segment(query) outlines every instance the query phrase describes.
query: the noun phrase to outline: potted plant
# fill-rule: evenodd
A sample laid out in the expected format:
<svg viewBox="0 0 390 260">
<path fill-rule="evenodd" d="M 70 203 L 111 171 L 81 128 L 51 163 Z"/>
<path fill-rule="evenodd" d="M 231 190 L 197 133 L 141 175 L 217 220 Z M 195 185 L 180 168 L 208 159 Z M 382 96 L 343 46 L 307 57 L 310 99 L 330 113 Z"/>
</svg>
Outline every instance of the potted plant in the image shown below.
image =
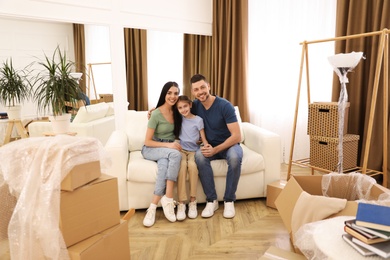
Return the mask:
<svg viewBox="0 0 390 260">
<path fill-rule="evenodd" d="M 21 70 L 16 70 L 13 65 L 11 58 L 10 60 L 3 61 L 3 63 L 0 69 L 0 103 L 4 105 L 9 119 L 21 119 L 21 107 L 20 105 L 31 97 L 31 84 L 28 75 L 29 75 L 25 69 Z"/>
<path fill-rule="evenodd" d="M 34 92 L 34 100 L 36 101 L 39 110 L 51 113 L 49 119 L 52 123 L 54 133 L 58 134 L 67 133 L 69 129 L 71 115 L 69 111 L 72 107 L 76 107 L 81 100 L 85 105 L 85 101 L 82 97 L 82 91 L 79 85 L 78 79 L 71 73 L 75 66 L 75 63 L 67 59 L 66 52 L 62 52 L 58 46 L 54 52 L 51 58 L 45 55 L 45 59 L 37 63 L 44 69 L 37 74 L 35 84 L 36 88 Z M 63 124 L 65 128 L 56 124 L 60 122 Z"/>
</svg>

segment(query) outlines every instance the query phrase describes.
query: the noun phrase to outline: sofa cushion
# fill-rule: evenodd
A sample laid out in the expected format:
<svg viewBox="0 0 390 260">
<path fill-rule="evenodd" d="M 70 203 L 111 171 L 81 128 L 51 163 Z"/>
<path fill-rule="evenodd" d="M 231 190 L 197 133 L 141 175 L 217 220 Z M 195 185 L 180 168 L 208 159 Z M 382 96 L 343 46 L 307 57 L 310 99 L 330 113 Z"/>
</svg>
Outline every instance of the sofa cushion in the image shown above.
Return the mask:
<svg viewBox="0 0 390 260">
<path fill-rule="evenodd" d="M 126 129 L 125 127 L 126 134 L 128 138 L 128 148 L 130 152 L 135 151 L 139 151 L 141 150 L 144 143 L 148 120 L 147 115 L 148 111 L 141 111 L 129 110 L 126 114 Z"/>
<path fill-rule="evenodd" d="M 242 175 L 249 174 L 263 170 L 265 168 L 263 156 L 251 150 L 243 144 L 241 144 L 241 146 L 243 150 L 243 158 L 241 172 Z M 228 169 L 228 164 L 227 166 L 226 160 L 213 160 L 211 163 L 212 169 L 213 167 L 213 172 L 215 177 L 222 176 L 226 176 L 226 173 Z"/>
<path fill-rule="evenodd" d="M 114 115 L 114 103 L 112 102 L 107 102 L 108 106 L 108 108 L 107 112 L 105 116 L 108 117 L 106 116 L 110 116 Z"/>
<path fill-rule="evenodd" d="M 96 120 L 105 117 L 109 107 L 109 105 L 103 102 L 99 103 L 80 107 L 74 119 L 73 120 L 74 123 L 84 123 Z"/>
<path fill-rule="evenodd" d="M 129 181 L 154 183 L 156 181 L 157 169 L 157 164 L 156 162 L 144 159 L 140 151 L 134 151 L 130 153 L 129 163 L 127 170 L 127 177 Z M 264 170 L 265 166 L 263 156 L 249 149 L 245 145 L 241 144 L 243 151 L 243 160 L 242 164 L 241 175 L 250 174 Z M 227 165 L 226 160 L 213 160 L 211 164 L 213 171 L 215 177 L 222 177 L 226 176 L 228 166 Z"/>
</svg>

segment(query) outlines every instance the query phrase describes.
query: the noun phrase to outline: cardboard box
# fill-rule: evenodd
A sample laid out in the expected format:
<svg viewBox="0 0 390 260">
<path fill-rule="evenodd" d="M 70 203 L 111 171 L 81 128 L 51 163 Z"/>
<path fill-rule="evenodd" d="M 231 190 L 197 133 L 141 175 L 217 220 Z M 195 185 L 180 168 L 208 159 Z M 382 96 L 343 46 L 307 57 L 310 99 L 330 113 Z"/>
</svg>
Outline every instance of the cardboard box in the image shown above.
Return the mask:
<svg viewBox="0 0 390 260">
<path fill-rule="evenodd" d="M 281 192 L 275 202 L 275 204 L 284 223 L 287 229 L 290 234 L 291 241 L 293 242 L 293 237 L 291 225 L 292 217 L 294 208 L 297 202 L 300 195 L 304 191 L 312 195 L 317 195 L 322 196 L 322 175 L 298 176 L 294 176 L 292 175 L 285 187 Z M 342 216 L 355 216 L 357 211 L 357 201 L 347 201 L 346 207 L 338 213 L 329 217 Z M 377 200 L 380 194 L 390 191 L 382 186 L 375 184 L 371 187 L 370 194 L 370 200 Z M 343 176 L 348 177 L 347 174 Z"/>
<path fill-rule="evenodd" d="M 108 259 L 123 260 L 130 260 L 130 250 L 129 243 L 128 228 L 127 221 L 121 221 L 121 223 L 100 233 L 78 243 L 68 248 L 70 259 L 75 260 L 104 260 Z"/>
<path fill-rule="evenodd" d="M 284 250 L 273 246 L 271 246 L 260 259 L 261 260 L 284 260 L 282 259 L 289 260 L 304 260 L 306 259 L 303 255 L 299 254 L 289 251 Z"/>
<path fill-rule="evenodd" d="M 100 177 L 101 175 L 100 161 L 95 161 L 87 163 L 78 165 L 77 165 L 68 173 L 61 183 L 61 190 L 70 191 L 72 191 L 79 187 L 80 187 Z"/>
<path fill-rule="evenodd" d="M 280 180 L 275 182 L 274 182 L 267 185 L 267 189 L 266 206 L 276 209 L 275 201 L 278 196 L 285 186 L 287 182 L 288 181 Z"/>
<path fill-rule="evenodd" d="M 113 94 L 99 94 L 100 98 L 100 102 L 104 102 L 108 103 L 109 102 L 113 102 Z"/>
<path fill-rule="evenodd" d="M 119 224 L 120 217 L 118 191 L 117 184 L 117 179 L 109 175 L 102 174 L 100 178 L 85 185 L 73 191 L 61 191 L 60 208 L 60 227 L 67 247 L 77 243 L 102 231 L 115 225 Z"/>
<path fill-rule="evenodd" d="M 320 136 L 329 137 L 338 137 L 339 121 L 338 106 L 338 102 L 316 102 L 309 104 L 308 121 L 308 135 Z M 350 102 L 347 102 L 344 117 L 344 134 L 348 133 L 348 119 Z"/>
<path fill-rule="evenodd" d="M 339 160 L 339 152 L 338 148 L 339 144 L 339 138 L 334 138 L 318 136 L 310 136 L 310 165 L 331 171 L 337 171 L 337 167 Z M 359 135 L 348 134 L 343 136 L 343 169 L 349 169 L 357 167 L 358 143 L 359 139 Z"/>
</svg>

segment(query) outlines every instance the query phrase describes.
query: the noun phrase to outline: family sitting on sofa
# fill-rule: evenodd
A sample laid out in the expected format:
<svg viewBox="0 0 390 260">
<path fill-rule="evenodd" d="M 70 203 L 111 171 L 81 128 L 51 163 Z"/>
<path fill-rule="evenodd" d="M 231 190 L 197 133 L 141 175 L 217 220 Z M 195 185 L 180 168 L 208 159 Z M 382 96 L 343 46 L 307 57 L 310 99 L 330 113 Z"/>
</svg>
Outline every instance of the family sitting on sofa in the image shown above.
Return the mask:
<svg viewBox="0 0 390 260">
<path fill-rule="evenodd" d="M 179 96 L 179 85 L 175 82 L 167 82 L 162 89 L 156 108 L 151 114 L 148 123 L 142 154 L 145 159 L 157 161 L 158 169 L 153 197 L 143 222 L 144 226 L 149 227 L 155 223 L 156 208 L 160 201 L 165 217 L 172 222 L 186 219 L 186 207 L 185 202 L 189 202 L 188 218 L 197 218 L 197 203 L 196 198 L 198 175 L 206 197 L 206 205 L 200 216 L 205 217 L 212 217 L 219 206 L 215 187 L 213 171 L 210 164 L 213 159 L 226 159 L 228 166 L 224 198 L 224 208 L 223 217 L 232 219 L 235 215 L 234 202 L 236 198 L 237 186 L 240 178 L 243 150 L 240 145 L 241 136 L 240 129 L 233 105 L 225 99 L 210 94 L 210 86 L 203 75 L 197 74 L 191 78 L 191 90 L 196 99 L 193 103 L 185 96 Z M 174 188 L 176 181 L 179 201 L 177 213 L 175 215 Z M 190 196 L 189 200 L 186 193 L 186 185 L 187 171 L 190 184 Z M 198 145 L 198 140 L 202 141 L 202 146 Z"/>
<path fill-rule="evenodd" d="M 168 160 L 147 160 L 142 153 L 146 141 L 145 135 L 148 131 L 147 125 L 151 123 L 148 117 L 149 111 L 141 111 L 129 110 L 125 111 L 124 126 L 113 131 L 104 146 L 106 152 L 111 159 L 111 166 L 105 169 L 105 173 L 117 178 L 118 186 L 120 210 L 127 211 L 131 209 L 140 210 L 150 209 L 151 220 L 145 222 L 152 224 L 155 210 L 151 206 L 152 196 L 155 192 L 157 183 L 162 183 L 163 187 L 167 187 L 166 192 L 156 193 L 171 198 L 178 202 L 179 217 L 176 213 L 176 220 L 183 218 L 182 212 L 187 213 L 184 217 L 193 217 L 198 214 L 193 209 L 196 204 L 191 202 L 196 200 L 198 206 L 205 203 L 205 210 L 202 216 L 211 216 L 218 205 L 217 201 L 226 208 L 226 216 L 234 214 L 234 201 L 245 199 L 263 198 L 267 197 L 267 185 L 281 179 L 280 172 L 282 154 L 281 151 L 281 139 L 279 135 L 267 129 L 248 122 L 242 122 L 239 107 L 234 106 L 235 116 L 238 122 L 238 126 L 234 123 L 229 123 L 229 126 L 238 127 L 240 133 L 235 135 L 232 144 L 228 144 L 224 147 L 216 145 L 213 141 L 213 134 L 217 134 L 217 138 L 223 137 L 219 132 L 209 131 L 208 119 L 212 119 L 207 113 L 218 114 L 211 109 L 222 99 L 210 95 L 209 86 L 205 79 L 195 82 L 192 86 L 198 86 L 195 96 L 198 100 L 192 104 L 193 114 L 202 117 L 202 111 L 208 115 L 203 119 L 206 136 L 204 145 L 205 157 L 199 149 L 198 154 L 193 154 L 198 163 L 199 175 L 198 182 L 191 177 L 195 173 L 189 173 L 181 179 L 180 169 L 186 173 L 186 169 L 180 167 L 181 155 L 177 160 L 175 173 L 178 179 L 172 191 L 171 181 L 165 181 L 165 177 L 160 173 L 162 166 L 166 169 Z M 242 151 L 242 158 L 239 175 L 239 182 L 237 176 L 230 176 L 228 161 L 221 156 L 207 157 L 213 153 L 219 153 L 227 147 L 238 143 Z M 172 97 L 166 94 L 162 95 L 162 104 L 167 101 L 173 109 L 178 105 L 183 106 L 184 101 L 177 104 L 178 96 Z M 171 140 L 178 139 L 174 135 L 173 122 L 178 123 L 170 117 L 165 117 L 171 120 L 169 135 L 158 138 Z M 181 145 L 183 149 L 184 144 L 152 142 L 157 145 L 164 146 L 177 147 Z M 212 106 L 205 108 L 201 101 L 208 105 L 209 100 L 214 101 Z M 164 112 L 163 109 L 157 109 L 155 117 L 160 114 L 160 119 L 164 118 L 158 110 Z M 169 149 L 173 155 L 179 155 L 179 150 Z M 234 115 L 230 115 L 227 122 L 235 122 Z M 205 174 L 211 174 L 210 178 L 205 180 Z M 207 142 L 214 147 L 207 149 Z M 203 163 L 203 159 L 206 166 L 199 166 L 199 162 Z M 184 182 L 187 189 L 181 188 Z M 227 111 L 231 111 L 230 102 Z M 176 181 L 175 177 L 167 180 Z M 170 203 L 172 212 L 174 205 Z M 188 146 L 185 150 L 192 150 Z M 160 150 L 153 147 L 153 151 Z M 188 158 L 192 154 L 188 152 Z M 199 214 L 202 214 L 203 206 Z M 158 206 L 161 206 L 161 200 Z"/>
</svg>

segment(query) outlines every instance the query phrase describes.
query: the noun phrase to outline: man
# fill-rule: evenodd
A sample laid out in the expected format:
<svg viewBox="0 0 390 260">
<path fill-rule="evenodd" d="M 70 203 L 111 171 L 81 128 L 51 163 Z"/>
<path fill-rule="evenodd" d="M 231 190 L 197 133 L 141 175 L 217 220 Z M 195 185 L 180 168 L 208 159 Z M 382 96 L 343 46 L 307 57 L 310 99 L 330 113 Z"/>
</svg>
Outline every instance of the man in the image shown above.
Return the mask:
<svg viewBox="0 0 390 260">
<path fill-rule="evenodd" d="M 224 197 L 224 210 L 223 217 L 232 219 L 235 215 L 234 201 L 236 200 L 236 192 L 241 172 L 241 166 L 243 154 L 242 148 L 240 145 L 241 136 L 239 126 L 233 105 L 225 99 L 210 94 L 210 87 L 204 76 L 200 74 L 196 74 L 191 79 L 191 92 L 196 99 L 193 103 L 192 112 L 197 115 L 203 118 L 206 137 L 209 143 L 196 152 L 195 159 L 199 172 L 199 176 L 207 201 L 206 206 L 201 215 L 203 217 L 210 217 L 214 215 L 214 211 L 218 209 L 218 203 L 214 180 L 213 172 L 210 164 L 212 160 L 221 159 L 226 159 L 228 167 Z"/>
</svg>

